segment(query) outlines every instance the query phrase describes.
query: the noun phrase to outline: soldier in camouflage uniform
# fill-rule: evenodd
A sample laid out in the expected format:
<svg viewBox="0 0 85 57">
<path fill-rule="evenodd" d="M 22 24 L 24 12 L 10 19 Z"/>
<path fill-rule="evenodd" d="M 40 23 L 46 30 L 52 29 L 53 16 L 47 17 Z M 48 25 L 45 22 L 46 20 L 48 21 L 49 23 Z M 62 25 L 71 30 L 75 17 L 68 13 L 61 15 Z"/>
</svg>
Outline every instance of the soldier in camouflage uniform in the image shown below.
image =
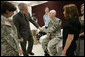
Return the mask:
<svg viewBox="0 0 85 57">
<path fill-rule="evenodd" d="M 55 17 L 56 13 L 56 11 L 55 10 L 51 10 L 49 14 L 50 15 L 50 19 L 51 19 L 48 25 L 48 28 L 46 29 L 39 29 L 43 32 L 46 32 L 47 34 L 47 38 L 43 39 L 42 44 L 42 48 L 44 49 L 45 53 L 49 53 L 50 56 L 56 56 L 57 54 L 56 46 L 59 42 L 61 39 L 60 40 L 61 36 L 61 20 L 60 19 Z M 52 17 L 53 17 L 53 18 L 52 19 Z"/>
<path fill-rule="evenodd" d="M 5 5 L 6 6 L 7 5 L 7 6 L 10 6 L 11 5 L 13 7 L 13 5 L 8 2 L 1 2 L 1 9 L 2 10 L 1 13 L 2 15 L 1 15 L 1 56 L 19 56 L 19 53 L 18 53 L 20 51 L 19 42 L 18 42 L 18 36 L 17 35 L 16 29 L 15 26 L 13 24 L 12 20 L 8 19 L 10 17 L 12 16 L 14 11 L 15 11 L 15 8 L 12 8 L 12 10 L 9 10 L 7 13 L 6 11 L 3 11 L 4 8 L 3 5 Z M 9 14 L 7 14 L 9 12 Z M 4 7 L 7 8 L 7 7 Z M 9 7 L 8 8 L 9 8 Z M 11 7 L 10 7 L 11 8 Z M 7 10 L 7 9 L 6 9 Z M 13 9 L 14 9 L 14 10 Z M 12 12 L 11 12 L 12 11 Z"/>
</svg>

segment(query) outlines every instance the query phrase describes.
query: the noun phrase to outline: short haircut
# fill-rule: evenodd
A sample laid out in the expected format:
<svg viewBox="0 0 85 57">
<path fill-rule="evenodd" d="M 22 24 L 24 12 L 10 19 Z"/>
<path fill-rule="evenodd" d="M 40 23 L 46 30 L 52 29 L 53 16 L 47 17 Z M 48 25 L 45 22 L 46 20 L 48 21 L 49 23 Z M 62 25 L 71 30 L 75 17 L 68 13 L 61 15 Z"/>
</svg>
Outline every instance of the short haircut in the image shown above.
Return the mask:
<svg viewBox="0 0 85 57">
<path fill-rule="evenodd" d="M 23 10 L 25 5 L 27 4 L 24 3 L 20 3 L 18 6 L 19 10 Z"/>
<path fill-rule="evenodd" d="M 50 13 L 54 13 L 56 16 L 56 10 L 50 10 L 49 14 Z"/>
</svg>

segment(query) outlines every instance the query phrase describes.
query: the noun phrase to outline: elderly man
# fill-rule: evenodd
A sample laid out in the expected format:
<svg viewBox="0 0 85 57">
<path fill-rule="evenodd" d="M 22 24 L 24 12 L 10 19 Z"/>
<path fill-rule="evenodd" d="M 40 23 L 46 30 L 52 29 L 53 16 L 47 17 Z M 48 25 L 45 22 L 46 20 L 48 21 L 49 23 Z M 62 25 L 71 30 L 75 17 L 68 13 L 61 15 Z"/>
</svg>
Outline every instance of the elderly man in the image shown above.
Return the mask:
<svg viewBox="0 0 85 57">
<path fill-rule="evenodd" d="M 21 3 L 18 5 L 20 12 L 16 14 L 13 18 L 14 23 L 17 29 L 18 35 L 18 37 L 20 41 L 21 46 L 23 51 L 23 55 L 26 56 L 28 56 L 28 54 L 34 55 L 33 51 L 32 53 L 33 43 L 33 39 L 30 29 L 29 25 L 29 21 L 33 23 L 38 29 L 39 27 L 39 26 L 35 21 L 31 19 L 29 12 L 28 14 L 28 9 L 27 4 Z M 26 43 L 28 40 L 28 47 L 26 51 Z"/>
<path fill-rule="evenodd" d="M 60 41 L 61 35 L 61 20 L 60 19 L 55 17 L 56 15 L 56 11 L 55 10 L 51 10 L 49 13 L 50 21 L 48 25 L 48 27 L 49 28 L 45 29 L 40 28 L 41 31 L 47 33 L 47 37 L 44 39 L 43 40 L 41 44 L 42 44 L 42 48 L 44 49 L 45 55 L 46 56 L 50 56 L 48 55 L 52 56 L 56 56 L 57 52 L 56 48 L 56 44 Z M 49 55 L 48 53 L 49 51 Z"/>
</svg>

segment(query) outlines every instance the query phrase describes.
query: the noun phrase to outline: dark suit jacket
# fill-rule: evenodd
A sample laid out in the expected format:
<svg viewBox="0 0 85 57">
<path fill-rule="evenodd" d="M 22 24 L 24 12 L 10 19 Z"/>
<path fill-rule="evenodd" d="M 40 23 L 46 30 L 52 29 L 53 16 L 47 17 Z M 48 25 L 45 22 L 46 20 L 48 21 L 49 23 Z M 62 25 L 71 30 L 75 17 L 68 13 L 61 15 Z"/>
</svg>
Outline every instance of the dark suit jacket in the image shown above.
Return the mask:
<svg viewBox="0 0 85 57">
<path fill-rule="evenodd" d="M 31 39 L 29 38 L 33 36 L 31 34 L 29 22 L 27 23 L 25 19 L 25 16 L 20 12 L 18 13 L 13 17 L 13 21 L 17 29 L 18 35 L 18 37 L 19 39 L 23 37 L 25 40 L 28 40 L 28 38 Z M 29 18 L 27 18 L 28 20 L 29 21 L 32 23 L 38 28 L 39 26 L 35 21 L 31 19 L 29 12 L 27 17 Z"/>
</svg>

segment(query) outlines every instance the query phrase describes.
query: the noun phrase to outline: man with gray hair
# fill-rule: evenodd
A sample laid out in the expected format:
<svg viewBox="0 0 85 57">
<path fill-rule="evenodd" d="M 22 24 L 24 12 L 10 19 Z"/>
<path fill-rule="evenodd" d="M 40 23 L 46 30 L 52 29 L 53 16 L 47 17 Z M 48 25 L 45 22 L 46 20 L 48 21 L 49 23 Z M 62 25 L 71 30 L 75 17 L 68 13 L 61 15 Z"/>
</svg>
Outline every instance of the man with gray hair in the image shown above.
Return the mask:
<svg viewBox="0 0 85 57">
<path fill-rule="evenodd" d="M 27 4 L 21 3 L 18 5 L 20 12 L 16 14 L 13 18 L 14 23 L 17 29 L 18 35 L 19 40 L 23 51 L 23 55 L 26 56 L 28 56 L 28 54 L 34 55 L 33 51 L 32 53 L 33 43 L 33 38 L 30 30 L 29 21 L 34 24 L 38 29 L 39 27 L 39 26 L 35 21 L 31 19 L 29 12 L 28 14 L 28 9 Z M 28 46 L 26 51 L 26 43 L 28 40 Z"/>
<path fill-rule="evenodd" d="M 41 31 L 47 33 L 47 37 L 43 39 L 41 45 L 42 43 L 42 47 L 45 53 L 45 56 L 50 56 L 48 55 L 53 56 L 56 56 L 57 54 L 56 46 L 59 42 L 61 37 L 61 20 L 58 18 L 56 18 L 56 11 L 55 10 L 51 10 L 49 13 L 50 21 L 48 25 L 48 27 L 49 28 L 45 29 L 40 28 Z M 48 53 L 49 53 L 50 54 L 48 54 Z"/>
</svg>

